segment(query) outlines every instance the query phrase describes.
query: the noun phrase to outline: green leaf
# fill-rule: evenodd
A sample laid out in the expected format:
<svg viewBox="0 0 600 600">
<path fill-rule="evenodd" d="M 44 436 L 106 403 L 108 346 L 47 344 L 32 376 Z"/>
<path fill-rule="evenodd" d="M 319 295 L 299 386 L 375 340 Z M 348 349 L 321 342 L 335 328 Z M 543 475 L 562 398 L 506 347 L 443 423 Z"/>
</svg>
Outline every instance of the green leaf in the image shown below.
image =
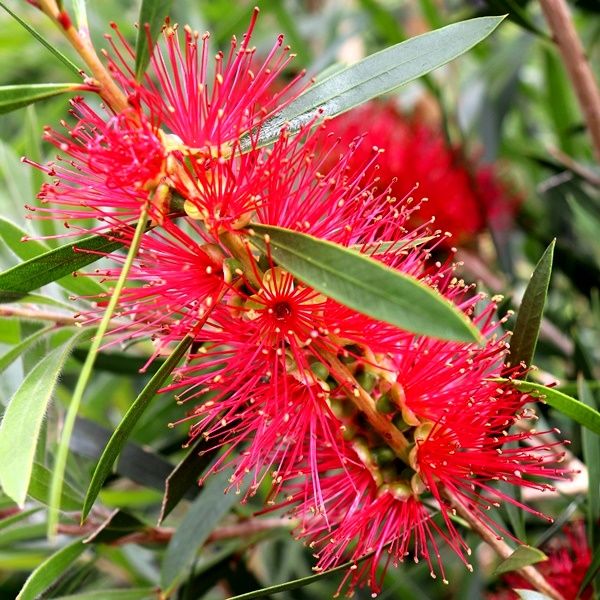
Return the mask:
<svg viewBox="0 0 600 600">
<path fill-rule="evenodd" d="M 161 505 L 161 509 L 158 521 L 159 526 L 193 485 L 197 484 L 198 479 L 202 473 L 208 466 L 214 457 L 216 450 L 209 452 L 208 447 L 209 442 L 200 437 L 188 453 L 168 476 L 165 481 L 165 490 Z"/>
<path fill-rule="evenodd" d="M 373 551 L 356 561 L 350 561 L 331 569 L 319 573 L 283 583 L 270 586 L 261 589 L 227 598 L 227 600 L 250 600 L 256 598 L 263 598 L 272 594 L 276 594 L 284 591 L 302 588 L 330 575 L 347 570 L 354 567 L 359 563 L 373 555 Z"/>
<path fill-rule="evenodd" d="M 71 595 L 55 597 L 55 600 L 155 600 L 157 596 L 154 588 L 133 588 L 128 590 L 120 589 L 107 589 L 84 592 Z"/>
<path fill-rule="evenodd" d="M 539 592 L 534 591 L 525 589 L 514 589 L 513 591 L 518 594 L 520 600 L 553 600 L 546 595 Z"/>
<path fill-rule="evenodd" d="M 15 524 L 27 519 L 41 510 L 39 506 L 28 510 L 21 511 L 8 517 L 6 517 L 0 520 L 0 531 L 7 528 L 11 527 Z"/>
<path fill-rule="evenodd" d="M 136 257 L 144 234 L 148 224 L 148 203 L 144 203 L 141 208 L 140 217 L 133 236 L 120 272 L 90 346 L 87 357 L 82 366 L 66 412 L 64 418 L 59 441 L 56 450 L 49 496 L 47 525 L 49 537 L 55 536 L 58 528 L 61 492 L 66 470 L 70 444 L 78 413 L 85 391 L 93 372 L 94 363 L 104 337 L 108 330 L 110 322 L 118 303 L 120 295 L 127 281 L 128 274 Z"/>
<path fill-rule="evenodd" d="M 45 83 L 43 84 L 27 84 L 0 86 L 0 114 L 4 114 L 41 100 L 65 93 L 84 89 L 80 83 Z"/>
<path fill-rule="evenodd" d="M 252 224 L 251 242 L 264 253 L 269 239 L 271 255 L 278 264 L 307 284 L 326 295 L 360 312 L 376 319 L 390 323 L 409 331 L 442 339 L 458 340 L 467 342 L 480 341 L 481 336 L 478 330 L 460 310 L 436 291 L 409 275 L 396 271 L 365 255 L 344 247 L 308 235 L 277 227 Z"/>
<path fill-rule="evenodd" d="M 600 438 L 589 431 L 585 428 L 582 428 L 582 449 L 584 462 L 587 467 L 588 473 L 588 493 L 587 495 L 588 535 L 593 548 L 598 540 L 596 538 L 597 525 L 600 520 Z M 596 401 L 587 381 L 581 375 L 578 379 L 578 394 L 581 402 L 592 409 L 596 409 Z"/>
<path fill-rule="evenodd" d="M 136 58 L 135 65 L 135 76 L 138 81 L 142 79 L 150 60 L 152 50 L 149 46 L 149 37 L 153 44 L 158 35 L 165 20 L 169 13 L 173 0 L 142 0 L 140 10 L 138 21 L 138 28 L 135 51 Z"/>
<path fill-rule="evenodd" d="M 51 479 L 51 472 L 42 464 L 34 462 L 27 495 L 47 506 Z M 66 482 L 64 481 L 60 505 L 62 510 L 67 511 L 79 511 L 82 505 L 83 499 L 82 495 Z"/>
<path fill-rule="evenodd" d="M 133 533 L 138 532 L 146 528 L 146 525 L 138 518 L 126 512 L 119 509 L 115 509 L 110 514 L 84 541 L 87 543 L 95 543 L 110 544 L 121 538 L 128 536 Z"/>
<path fill-rule="evenodd" d="M 38 523 L 26 523 L 19 526 L 5 529 L 0 531 L 0 547 L 15 547 L 17 543 L 27 542 L 31 542 L 35 540 L 39 541 L 45 537 L 45 525 L 42 521 Z"/>
<path fill-rule="evenodd" d="M 597 574 L 600 570 L 600 543 L 594 551 L 591 563 L 587 570 L 579 588 L 578 593 L 576 599 L 580 597 L 585 589 L 590 585 Z"/>
<path fill-rule="evenodd" d="M 110 240 L 102 236 L 91 236 L 44 253 L 7 270 L 0 274 L 0 302 L 14 302 L 16 297 L 24 295 L 49 283 L 59 280 L 62 285 L 71 289 L 73 280 L 71 274 L 75 271 L 100 259 L 102 253 L 109 253 L 121 247 L 122 243 L 115 240 L 113 234 Z M 70 276 L 71 282 L 65 282 L 65 276 Z M 100 289 L 105 292 L 104 288 L 96 284 Z M 88 294 L 92 288 L 87 287 Z"/>
<path fill-rule="evenodd" d="M 0 374 L 4 371 L 16 360 L 20 357 L 20 355 L 41 338 L 53 331 L 55 331 L 55 327 L 52 325 L 38 330 L 5 353 L 4 355 L 0 356 Z"/>
<path fill-rule="evenodd" d="M 234 504 L 239 501 L 239 496 L 233 492 L 225 494 L 224 489 L 228 484 L 228 479 L 230 475 L 227 471 L 222 471 L 209 478 L 207 483 L 197 498 L 190 506 L 181 523 L 175 532 L 166 549 L 161 569 L 160 578 L 161 588 L 166 595 L 173 590 L 181 578 L 185 576 L 191 567 L 198 551 L 206 541 L 216 525 L 229 511 Z"/>
<path fill-rule="evenodd" d="M 290 131 L 294 132 L 313 120 L 338 115 L 375 97 L 391 91 L 441 66 L 463 54 L 489 35 L 502 21 L 504 17 L 482 17 L 453 24 L 424 34 L 385 49 L 369 56 L 359 62 L 336 73 L 314 85 L 261 126 L 258 136 L 258 145 L 265 145 L 274 141 L 285 124 L 289 124 Z M 251 146 L 250 134 L 241 139 L 243 149 Z"/>
<path fill-rule="evenodd" d="M 79 31 L 85 33 L 89 36 L 89 29 L 87 13 L 86 0 L 70 0 L 73 7 L 73 11 L 75 18 L 75 22 Z"/>
<path fill-rule="evenodd" d="M 25 29 L 36 39 L 70 69 L 75 75 L 80 76 L 81 74 L 81 69 L 76 65 L 67 57 L 58 50 L 55 45 L 47 40 L 39 33 L 8 8 L 3 2 L 0 2 L 0 6 L 8 13 Z"/>
<path fill-rule="evenodd" d="M 118 474 L 144 486 L 162 492 L 164 488 L 164 482 L 173 468 L 172 464 L 157 454 L 135 443 L 127 442 L 121 454 L 115 470 Z M 103 427 L 92 421 L 77 417 L 70 446 L 71 451 L 75 454 L 97 461 L 100 457 L 114 431 Z"/>
<path fill-rule="evenodd" d="M 76 559 L 87 549 L 83 542 L 79 539 L 62 548 L 42 562 L 30 575 L 27 579 L 16 600 L 35 600 L 47 589 L 67 570 L 71 567 Z"/>
<path fill-rule="evenodd" d="M 123 449 L 128 438 L 149 403 L 161 387 L 169 375 L 178 364 L 193 341 L 192 336 L 186 336 L 178 345 L 173 352 L 148 383 L 130 407 L 108 442 L 95 468 L 85 499 L 82 514 L 82 519 L 86 518 L 104 482 L 111 472 L 115 461 Z"/>
<path fill-rule="evenodd" d="M 574 398 L 567 395 L 552 388 L 522 380 L 510 380 L 515 387 L 520 391 L 531 394 L 542 399 L 546 403 L 591 431 L 600 435 L 600 413 L 596 410 Z M 498 381 L 508 381 L 499 378 Z"/>
<path fill-rule="evenodd" d="M 36 445 L 43 419 L 62 368 L 72 349 L 84 336 L 88 336 L 90 332 L 84 331 L 76 335 L 61 347 L 57 348 L 41 360 L 27 375 L 11 400 L 0 424 L 0 454 L 3 458 L 0 462 L 0 483 L 6 494 L 20 506 L 24 504 L 32 472 Z"/>
<path fill-rule="evenodd" d="M 522 299 L 518 312 L 513 334 L 510 343 L 510 353 L 506 362 L 515 365 L 524 364 L 529 367 L 532 362 L 538 337 L 551 274 L 555 240 L 553 240 L 543 254 L 533 272 Z"/>
<path fill-rule="evenodd" d="M 520 545 L 515 549 L 513 553 L 499 564 L 495 570 L 495 574 L 498 575 L 517 570 L 543 561 L 547 561 L 548 557 L 543 552 L 536 548 L 526 545 Z"/>
</svg>

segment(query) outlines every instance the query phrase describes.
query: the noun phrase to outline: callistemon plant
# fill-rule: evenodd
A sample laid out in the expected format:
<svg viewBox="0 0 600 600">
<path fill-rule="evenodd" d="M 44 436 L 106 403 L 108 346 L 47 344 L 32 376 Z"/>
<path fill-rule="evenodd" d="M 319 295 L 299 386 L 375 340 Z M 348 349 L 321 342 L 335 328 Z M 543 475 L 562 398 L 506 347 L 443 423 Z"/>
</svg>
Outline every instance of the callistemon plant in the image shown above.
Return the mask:
<svg viewBox="0 0 600 600">
<path fill-rule="evenodd" d="M 43 0 L 31 2 L 55 20 L 92 71 L 82 87 L 100 94 L 102 107 L 76 96 L 72 101 L 71 121 L 62 123 L 62 132 L 47 128 L 45 137 L 60 153 L 49 165 L 34 164 L 53 179 L 43 185 L 33 216 L 65 223 L 65 232 L 52 237 L 97 234 L 48 253 L 0 276 L 10 283 L 7 293 L 21 297 L 36 288 L 14 280 L 14 273 L 34 266 L 38 286 L 102 258 L 101 266 L 85 275 L 90 286 L 68 324 L 97 328 L 79 377 L 61 435 L 50 486 L 49 532 L 57 533 L 68 447 L 77 412 L 99 351 L 142 341 L 144 371 L 158 368 L 108 443 L 93 475 L 81 512 L 84 521 L 137 419 L 157 391 L 163 403 L 177 400 L 177 418 L 167 425 L 180 431 L 213 460 L 200 483 L 227 474 L 229 498 L 237 493 L 260 512 L 285 511 L 295 520 L 295 533 L 313 549 L 319 573 L 351 561 L 339 590 L 368 586 L 376 596 L 389 563 L 425 560 L 432 577 L 448 582 L 448 548 L 472 571 L 471 549 L 461 529 L 466 525 L 506 558 L 519 537 L 505 527 L 496 509 L 504 507 L 552 520 L 520 497 L 524 491 L 545 492 L 572 470 L 560 465 L 566 452 L 556 429 L 535 426 L 537 397 L 525 383 L 531 356 L 510 348 L 498 296 L 490 299 L 459 278 L 456 263 L 435 261 L 447 238 L 430 217 L 419 217 L 422 206 L 412 184 L 403 189 L 380 177 L 383 148 L 366 131 L 340 140 L 328 119 L 355 106 L 438 66 L 472 46 L 497 24 L 497 19 L 458 24 L 433 45 L 449 49 L 429 59 L 427 35 L 382 53 L 309 86 L 296 77 L 282 92 L 270 93 L 292 56 L 280 37 L 261 60 L 251 42 L 257 10 L 240 42 L 234 38 L 228 53 L 211 57 L 209 37 L 167 21 L 157 42 L 152 39 L 156 22 L 141 27 L 135 50 L 116 27 L 102 61 L 74 26 L 62 4 Z M 537 590 L 559 597 L 536 570 L 525 564 L 520 574 Z M 30 460 L 25 485 L 8 480 L 0 465 L 0 483 L 22 504 L 32 468 Z M 181 470 L 168 482 L 162 516 L 171 509 Z M 0 429 L 0 447 L 15 416 L 9 407 Z M 162 585 L 161 597 L 171 597 L 175 579 Z"/>
</svg>

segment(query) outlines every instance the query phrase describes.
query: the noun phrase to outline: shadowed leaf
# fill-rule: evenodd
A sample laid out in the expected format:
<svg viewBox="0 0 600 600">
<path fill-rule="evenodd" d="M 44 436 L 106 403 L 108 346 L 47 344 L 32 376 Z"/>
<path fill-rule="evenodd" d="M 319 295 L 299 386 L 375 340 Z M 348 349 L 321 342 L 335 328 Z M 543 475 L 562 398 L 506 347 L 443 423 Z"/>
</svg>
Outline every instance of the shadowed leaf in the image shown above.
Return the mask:
<svg viewBox="0 0 600 600">
<path fill-rule="evenodd" d="M 132 404 L 112 435 L 103 452 L 94 471 L 86 496 L 82 513 L 82 519 L 86 518 L 105 480 L 110 474 L 115 461 L 122 451 L 129 436 L 145 409 L 189 348 L 193 340 L 192 336 L 186 336 L 159 369 Z"/>
<path fill-rule="evenodd" d="M 540 259 L 534 270 L 526 289 L 519 308 L 513 334 L 510 341 L 510 353 L 507 361 L 512 365 L 523 363 L 527 366 L 531 365 L 535 351 L 551 274 L 555 241 L 552 241 Z"/>
</svg>

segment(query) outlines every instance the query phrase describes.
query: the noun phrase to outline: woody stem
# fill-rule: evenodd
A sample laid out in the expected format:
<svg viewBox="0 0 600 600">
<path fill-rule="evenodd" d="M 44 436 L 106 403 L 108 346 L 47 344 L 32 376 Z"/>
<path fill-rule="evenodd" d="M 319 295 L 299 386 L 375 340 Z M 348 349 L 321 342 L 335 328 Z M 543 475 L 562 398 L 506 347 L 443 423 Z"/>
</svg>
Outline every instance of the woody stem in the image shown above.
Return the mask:
<svg viewBox="0 0 600 600">
<path fill-rule="evenodd" d="M 409 465 L 409 456 L 410 444 L 403 434 L 398 430 L 388 418 L 376 409 L 375 401 L 367 391 L 361 386 L 353 375 L 343 363 L 336 356 L 329 352 L 320 350 L 321 357 L 333 368 L 331 374 L 342 387 L 347 390 L 347 397 L 365 416 L 371 425 L 400 459 Z"/>
<path fill-rule="evenodd" d="M 229 231 L 225 231 L 220 234 L 219 238 L 222 244 L 230 251 L 231 255 L 241 263 L 243 274 L 249 283 L 257 289 L 260 289 L 262 285 L 262 274 L 248 247 L 247 243 L 245 243 L 240 235 Z"/>
<path fill-rule="evenodd" d="M 108 71 L 99 58 L 90 40 L 79 33 L 72 23 L 67 13 L 59 8 L 55 0 L 39 0 L 41 10 L 52 19 L 89 68 L 98 87 L 100 96 L 115 113 L 124 110 L 128 104 L 126 96 L 118 87 Z"/>
<path fill-rule="evenodd" d="M 507 559 L 514 551 L 509 545 L 487 528 L 475 514 L 460 501 L 457 497 L 446 489 L 445 494 L 450 501 L 457 514 L 465 520 L 470 526 L 473 531 L 482 539 L 503 559 Z M 543 576 L 534 566 L 527 566 L 515 571 L 524 578 L 540 592 L 549 598 L 556 600 L 566 600 Z"/>
</svg>

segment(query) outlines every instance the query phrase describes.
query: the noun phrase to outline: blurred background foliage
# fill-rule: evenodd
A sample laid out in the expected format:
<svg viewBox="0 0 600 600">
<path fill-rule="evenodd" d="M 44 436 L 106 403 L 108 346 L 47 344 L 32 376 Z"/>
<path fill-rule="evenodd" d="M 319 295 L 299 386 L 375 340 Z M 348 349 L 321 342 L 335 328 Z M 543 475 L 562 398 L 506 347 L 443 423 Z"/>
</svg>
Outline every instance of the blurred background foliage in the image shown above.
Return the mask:
<svg viewBox="0 0 600 600">
<path fill-rule="evenodd" d="M 406 112 L 443 131 L 448 144 L 496 168 L 523 200 L 512 226 L 474 236 L 458 251 L 463 278 L 478 282 L 491 294 L 505 294 L 504 308 L 517 308 L 531 271 L 547 245 L 556 237 L 554 270 L 532 379 L 544 382 L 555 381 L 570 394 L 577 394 L 576 379 L 581 374 L 589 383 L 588 402 L 598 401 L 600 343 L 600 175 L 575 97 L 536 2 L 517 0 L 383 0 L 231 2 L 227 0 L 174 1 L 171 20 L 210 32 L 213 49 L 229 47 L 231 35 L 243 33 L 255 3 L 262 9 L 254 41 L 259 50 L 268 50 L 280 31 L 297 54 L 292 68 L 316 75 L 333 64 L 351 62 L 405 38 L 472 16 L 509 13 L 509 20 L 491 37 L 448 66 L 399 90 L 391 99 Z M 200 491 L 195 482 L 206 466 L 194 450 L 185 450 L 186 427 L 167 428 L 166 424 L 181 417 L 181 408 L 167 396 L 157 396 L 138 424 L 112 478 L 104 488 L 89 525 L 80 530 L 76 511 L 86 490 L 95 462 L 107 439 L 150 376 L 137 372 L 147 348 L 140 344 L 126 354 L 113 348 L 102 354 L 78 420 L 68 466 L 63 533 L 55 543 L 46 541 L 43 508 L 58 430 L 86 346 L 82 344 L 69 359 L 43 424 L 43 435 L 37 449 L 37 466 L 26 512 L 19 514 L 11 501 L 0 494 L 0 599 L 15 597 L 31 571 L 65 545 L 89 536 L 93 542 L 64 555 L 56 582 L 39 597 L 116 598 L 155 598 L 157 585 L 168 581 L 174 598 L 216 600 L 312 574 L 312 553 L 291 537 L 287 524 L 216 541 L 208 537 L 214 525 L 229 511 L 223 523 L 253 523 L 251 516 L 262 504 L 263 497 L 244 505 L 222 497 L 223 479 Z M 44 176 L 19 162 L 22 154 L 36 160 L 50 159 L 51 149 L 41 141 L 42 125 L 55 125 L 67 115 L 63 96 L 0 117 L 0 214 L 35 235 L 40 223 L 25 222 L 23 204 L 32 204 Z M 476 558 L 480 568 L 470 575 L 455 558 L 447 558 L 449 587 L 432 580 L 425 565 L 408 564 L 389 569 L 381 599 L 423 600 L 437 598 L 481 599 L 495 584 L 492 559 L 481 547 Z M 0 84 L 70 81 L 73 75 L 5 12 L 0 10 Z M 550 528 L 525 515 L 526 540 L 533 545 L 556 534 L 561 524 L 576 514 L 597 520 L 598 472 L 590 470 L 590 494 L 576 487 L 543 503 L 542 508 L 557 519 L 558 525 Z M 116 21 L 123 34 L 133 40 L 139 3 L 127 0 L 88 0 L 89 25 L 93 39 L 101 47 L 110 21 Z M 1 374 L 0 399 L 6 404 L 26 372 L 64 339 L 60 332 L 42 337 Z M 590 0 L 571 3 L 576 25 L 592 65 L 600 66 L 600 3 Z M 597 465 L 600 461 L 598 439 L 582 440 L 580 427 L 546 407 L 541 418 L 561 428 L 575 455 Z M 46 18 L 23 1 L 5 3 L 77 63 L 68 46 Z M 0 331 L 0 356 L 42 327 L 39 323 L 4 319 Z M 165 479 L 187 455 L 185 466 L 175 471 L 183 498 L 158 529 L 156 524 L 165 492 Z M 325 598 L 335 594 L 340 574 L 277 596 L 282 599 Z M 7 246 L 0 249 L 3 269 L 19 261 Z M 65 301 L 65 293 L 53 283 L 44 293 Z M 506 527 L 512 529 L 521 526 L 505 513 Z M 371 593 L 363 589 L 356 597 L 369 598 Z M 43 226 L 42 233 L 52 233 L 52 225 Z"/>
</svg>

